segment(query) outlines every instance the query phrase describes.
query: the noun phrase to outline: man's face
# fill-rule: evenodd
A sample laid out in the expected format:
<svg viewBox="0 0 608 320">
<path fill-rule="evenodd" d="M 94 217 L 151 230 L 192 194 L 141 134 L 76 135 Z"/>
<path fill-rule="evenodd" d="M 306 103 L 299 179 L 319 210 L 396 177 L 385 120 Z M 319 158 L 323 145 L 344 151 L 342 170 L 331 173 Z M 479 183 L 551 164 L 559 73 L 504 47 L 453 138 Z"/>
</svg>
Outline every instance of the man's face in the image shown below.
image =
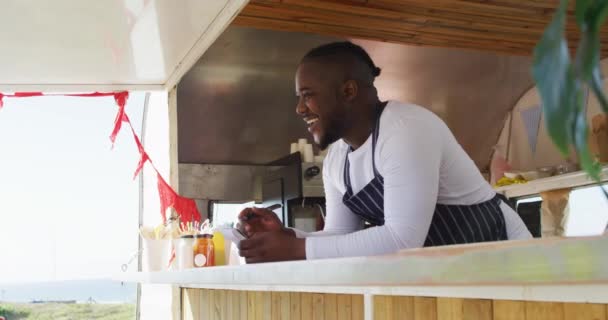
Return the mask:
<svg viewBox="0 0 608 320">
<path fill-rule="evenodd" d="M 346 109 L 340 98 L 341 83 L 333 70 L 326 65 L 319 62 L 309 61 L 300 64 L 296 73 L 296 93 L 298 100 L 296 111 L 303 119 L 306 123 L 308 130 L 312 135 L 315 142 L 322 149 L 326 149 L 328 145 L 336 141 L 341 138 L 346 124 Z"/>
</svg>

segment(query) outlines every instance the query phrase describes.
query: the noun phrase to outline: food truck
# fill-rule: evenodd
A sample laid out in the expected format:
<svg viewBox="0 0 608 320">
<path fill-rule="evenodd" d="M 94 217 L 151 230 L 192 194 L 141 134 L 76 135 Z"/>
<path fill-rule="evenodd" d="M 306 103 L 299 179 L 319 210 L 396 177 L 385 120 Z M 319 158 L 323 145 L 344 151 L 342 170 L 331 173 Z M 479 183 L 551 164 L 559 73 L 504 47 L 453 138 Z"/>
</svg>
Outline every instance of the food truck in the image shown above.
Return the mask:
<svg viewBox="0 0 608 320">
<path fill-rule="evenodd" d="M 141 145 L 148 151 L 158 149 L 163 156 L 156 163 L 166 162 L 165 181 L 180 198 L 192 200 L 199 216 L 181 220 L 200 226 L 207 218 L 212 225 L 233 224 L 245 203 L 273 208 L 283 225 L 309 231 L 321 230 L 325 216 L 325 199 L 322 176 L 324 152 L 316 147 L 295 111 L 294 75 L 301 58 L 311 48 L 334 41 L 350 41 L 363 47 L 383 71 L 374 83 L 382 100 L 407 101 L 427 108 L 443 120 L 486 179 L 511 202 L 535 239 L 401 250 L 390 255 L 251 264 L 244 264 L 235 246 L 225 245 L 221 263 L 200 268 L 179 268 L 179 232 L 170 236 L 170 251 L 160 255 L 143 237 L 140 244 L 138 269 L 116 274 L 115 280 L 139 283 L 138 316 L 144 319 L 529 319 L 608 319 L 608 239 L 604 232 L 608 220 L 606 208 L 593 212 L 565 214 L 570 192 L 595 187 L 608 179 L 608 167 L 603 167 L 600 183 L 591 179 L 577 166 L 576 157 L 563 158 L 546 133 L 539 96 L 531 76 L 532 51 L 559 4 L 557 0 L 434 0 L 228 0 L 188 1 L 136 0 L 90 4 L 62 1 L 9 4 L 27 10 L 38 6 L 40 15 L 0 16 L 14 27 L 3 43 L 13 43 L 2 62 L 1 92 L 147 92 L 146 109 L 164 120 L 147 122 Z M 588 120 L 595 125 L 589 139 L 599 160 L 606 161 L 606 129 L 598 101 L 586 99 Z M 141 205 L 139 226 L 157 226 L 161 221 L 158 207 Z M 580 237 L 571 237 L 563 229 L 578 219 L 592 219 L 594 228 Z M 572 47 L 579 38 L 572 22 L 566 28 Z M 143 187 L 154 191 L 158 185 L 153 173 Z M 161 266 L 150 267 L 150 256 L 164 256 Z M 167 221 L 182 215 L 176 207 L 167 211 Z M 608 44 L 608 30 L 601 28 L 601 43 Z M 604 74 L 608 73 L 608 60 L 601 60 Z M 151 196 L 143 201 L 159 201 Z"/>
</svg>

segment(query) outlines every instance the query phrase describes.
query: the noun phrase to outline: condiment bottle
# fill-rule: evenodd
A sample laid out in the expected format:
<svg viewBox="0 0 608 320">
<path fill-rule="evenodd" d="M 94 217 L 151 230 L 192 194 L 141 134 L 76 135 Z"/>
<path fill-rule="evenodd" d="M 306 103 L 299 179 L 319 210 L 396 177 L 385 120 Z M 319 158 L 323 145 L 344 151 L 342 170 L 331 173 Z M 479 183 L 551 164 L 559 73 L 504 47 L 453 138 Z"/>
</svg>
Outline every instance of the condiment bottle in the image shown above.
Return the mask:
<svg viewBox="0 0 608 320">
<path fill-rule="evenodd" d="M 188 269 L 188 268 L 194 268 L 193 255 L 194 235 L 184 235 L 180 237 L 177 248 L 176 253 L 178 270 Z"/>
<path fill-rule="evenodd" d="M 194 236 L 195 239 L 193 247 L 193 257 L 194 267 L 207 267 L 215 265 L 213 235 L 211 234 L 200 234 Z"/>
<path fill-rule="evenodd" d="M 226 248 L 226 245 L 224 237 L 222 233 L 216 230 L 213 234 L 213 241 L 215 252 L 214 256 L 215 260 L 215 266 L 219 266 L 226 265 L 227 263 L 226 254 L 226 250 L 229 250 L 229 248 Z"/>
</svg>

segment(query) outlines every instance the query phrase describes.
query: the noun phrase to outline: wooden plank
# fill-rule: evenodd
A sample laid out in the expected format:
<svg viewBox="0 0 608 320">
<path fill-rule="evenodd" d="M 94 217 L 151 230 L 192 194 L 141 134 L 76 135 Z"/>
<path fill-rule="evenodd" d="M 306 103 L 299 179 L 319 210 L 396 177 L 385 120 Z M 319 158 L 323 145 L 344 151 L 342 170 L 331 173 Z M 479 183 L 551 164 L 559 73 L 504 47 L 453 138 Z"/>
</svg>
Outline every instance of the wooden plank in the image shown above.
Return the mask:
<svg viewBox="0 0 608 320">
<path fill-rule="evenodd" d="M 301 306 L 302 306 L 301 293 L 297 292 L 291 292 L 290 295 L 290 319 L 293 320 L 299 320 L 306 319 L 302 317 L 302 313 Z"/>
<path fill-rule="evenodd" d="M 194 318 L 192 317 L 188 317 L 187 313 L 185 312 L 190 306 L 189 302 L 186 302 L 184 298 L 182 299 L 181 314 L 181 320 L 191 320 Z M 185 293 L 183 293 L 181 294 L 185 295 Z"/>
<path fill-rule="evenodd" d="M 280 307 L 279 311 L 280 319 L 284 320 L 288 320 L 291 319 L 290 316 L 290 306 L 291 308 L 290 301 L 290 293 L 288 292 L 280 292 Z"/>
<path fill-rule="evenodd" d="M 232 316 L 232 312 L 231 308 L 232 298 L 230 292 L 230 290 L 222 290 L 222 298 L 220 302 L 221 304 L 221 319 L 223 320 L 230 319 L 234 319 Z"/>
<path fill-rule="evenodd" d="M 550 18 L 546 15 L 544 19 L 530 20 L 525 23 L 496 16 L 491 20 L 478 15 L 474 16 L 468 13 L 448 11 L 441 7 L 437 7 L 433 10 L 428 10 L 428 4 L 421 6 L 402 6 L 376 2 L 372 5 L 366 6 L 355 6 L 351 4 L 335 3 L 319 0 L 308 0 L 304 2 L 300 0 L 293 0 L 292 8 L 298 7 L 301 11 L 303 7 L 313 12 L 341 14 L 339 22 L 345 25 L 354 20 L 350 16 L 364 17 L 373 21 L 372 29 L 378 29 L 385 28 L 390 25 L 399 28 L 404 28 L 406 24 L 412 23 L 418 27 L 451 29 L 461 34 L 463 30 L 474 33 L 485 33 L 485 37 L 491 34 L 495 37 L 506 32 L 511 36 L 527 38 L 532 40 L 538 38 L 539 32 Z M 282 5 L 274 7 L 285 8 L 291 1 L 286 1 Z M 323 22 L 328 21 L 329 17 L 319 16 Z M 417 33 L 424 31 L 416 29 Z M 248 10 L 242 14 L 249 14 Z M 498 26 L 496 22 L 502 22 Z"/>
<path fill-rule="evenodd" d="M 352 295 L 351 300 L 352 298 L 352 319 L 355 320 L 363 320 L 364 318 L 364 299 L 363 295 L 357 294 L 359 295 Z"/>
<path fill-rule="evenodd" d="M 608 304 L 601 304 L 579 303 L 564 303 L 564 320 L 607 320 L 608 318 L 607 312 Z"/>
<path fill-rule="evenodd" d="M 249 298 L 248 291 L 238 291 L 238 292 L 240 296 L 240 312 L 239 310 L 241 320 L 247 320 L 249 316 L 248 310 L 248 306 Z"/>
<path fill-rule="evenodd" d="M 216 306 L 216 299 L 216 295 L 218 290 L 208 290 L 209 308 L 209 318 L 207 318 L 211 320 L 220 319 L 217 317 Z"/>
<path fill-rule="evenodd" d="M 412 20 L 377 18 L 368 16 L 358 16 L 358 19 L 351 19 L 347 13 L 332 11 L 319 11 L 313 8 L 299 7 L 298 10 L 282 9 L 279 7 L 270 8 L 265 7 L 261 8 L 252 8 L 247 12 L 253 17 L 260 17 L 272 10 L 286 19 L 284 25 L 294 25 L 288 22 L 307 20 L 309 24 L 325 25 L 327 21 L 339 22 L 340 27 L 354 30 L 358 28 L 357 22 L 365 24 L 367 30 L 381 33 L 392 32 L 400 34 L 404 38 L 421 37 L 437 37 L 447 39 L 454 39 L 471 41 L 475 41 L 481 44 L 489 45 L 489 41 L 499 41 L 508 43 L 512 42 L 512 32 L 496 30 L 492 32 L 471 28 L 470 25 L 453 27 L 452 28 L 440 25 L 434 25 L 427 22 Z M 538 34 L 520 34 L 517 39 L 519 44 L 533 47 L 537 41 Z"/>
<path fill-rule="evenodd" d="M 230 307 L 229 306 L 228 300 L 229 294 L 229 290 L 221 290 L 220 305 L 221 303 L 221 313 L 220 318 L 223 320 L 231 320 L 235 318 L 229 318 L 228 316 Z"/>
<path fill-rule="evenodd" d="M 258 307 L 257 300 L 257 292 L 253 291 L 248 291 L 247 294 L 247 299 L 248 303 L 247 305 L 248 309 L 247 310 L 247 319 L 250 320 L 256 320 L 257 308 Z"/>
<path fill-rule="evenodd" d="M 261 304 L 262 308 L 260 309 L 261 313 L 261 318 L 259 319 L 265 320 L 269 320 L 273 318 L 271 318 L 272 310 L 272 299 L 271 292 L 261 292 L 260 294 Z"/>
<path fill-rule="evenodd" d="M 526 319 L 543 320 L 564 320 L 564 307 L 563 303 L 541 302 L 536 302 L 526 301 L 525 305 L 526 311 Z"/>
<path fill-rule="evenodd" d="M 463 320 L 465 314 L 463 308 L 463 303 L 464 299 L 456 298 L 437 298 L 437 318 L 440 320 Z"/>
<path fill-rule="evenodd" d="M 526 315 L 525 306 L 525 301 L 501 300 L 493 300 L 493 320 L 518 320 L 525 319 Z"/>
<path fill-rule="evenodd" d="M 324 299 L 324 316 L 325 320 L 336 320 L 337 318 L 337 295 L 335 294 L 325 294 Z"/>
<path fill-rule="evenodd" d="M 377 295 L 373 297 L 373 318 L 380 320 L 380 319 L 384 320 L 393 319 L 392 298 L 391 296 Z"/>
<path fill-rule="evenodd" d="M 260 291 L 256 291 L 255 294 L 255 302 L 256 306 L 255 311 L 255 320 L 260 320 L 264 319 L 264 293 Z"/>
<path fill-rule="evenodd" d="M 191 308 L 190 302 L 188 296 L 188 289 L 182 289 L 182 297 L 183 295 L 182 302 L 181 312 L 182 318 L 180 319 L 187 320 L 191 320 L 194 318 L 191 314 L 189 317 L 187 310 L 190 310 Z"/>
<path fill-rule="evenodd" d="M 225 291 L 223 290 L 213 290 L 213 306 L 212 319 L 217 320 L 225 320 L 224 316 L 225 314 L 223 308 L 224 310 L 225 304 Z"/>
<path fill-rule="evenodd" d="M 284 0 L 279 3 L 271 2 L 250 2 L 235 20 L 233 24 L 267 29 L 324 34 L 348 38 L 357 37 L 375 40 L 430 46 L 443 46 L 484 50 L 513 54 L 531 55 L 532 50 L 552 16 L 558 2 L 518 1 L 472 1 L 450 0 L 433 1 L 421 0 L 373 0 L 365 2 L 355 1 L 293 0 Z M 566 30 L 569 45 L 573 48 L 580 38 L 574 22 L 574 18 L 570 10 Z M 608 28 L 602 28 L 600 35 L 602 44 L 608 42 Z M 602 56 L 606 56 L 608 49 L 602 46 Z"/>
<path fill-rule="evenodd" d="M 200 298 L 200 307 L 199 318 L 197 319 L 211 319 L 211 312 L 210 295 L 210 291 L 212 290 L 205 289 L 201 289 Z"/>
<path fill-rule="evenodd" d="M 392 296 L 393 312 L 393 316 L 394 314 L 393 320 L 414 320 L 414 301 L 413 297 L 401 296 Z"/>
<path fill-rule="evenodd" d="M 527 27 L 540 34 L 543 29 L 551 19 L 553 12 L 545 8 L 521 7 L 516 7 L 503 5 L 495 5 L 481 4 L 476 1 L 465 1 L 455 0 L 426 2 L 405 0 L 381 0 L 375 1 L 373 6 L 389 10 L 408 10 L 412 7 L 423 11 L 418 11 L 420 15 L 425 17 L 430 16 L 435 20 L 448 22 L 452 20 L 454 16 L 463 16 L 472 21 L 479 19 L 489 24 L 488 31 L 500 30 L 502 22 L 507 25 L 514 23 L 518 23 L 523 27 Z M 410 2 L 410 8 L 403 8 L 403 1 Z M 567 24 L 567 31 L 575 27 L 571 24 Z M 533 1 L 524 1 L 530 3 Z"/>
<path fill-rule="evenodd" d="M 302 320 L 307 319 L 311 319 L 313 312 L 313 294 L 311 293 L 301 293 L 301 318 Z"/>
<path fill-rule="evenodd" d="M 276 320 L 276 319 L 280 319 L 280 292 L 271 292 L 271 319 Z"/>
<path fill-rule="evenodd" d="M 436 298 L 426 297 L 414 297 L 414 318 L 417 320 L 437 320 L 437 307 Z"/>
<path fill-rule="evenodd" d="M 238 319 L 239 317 L 238 313 L 239 311 L 238 296 L 239 295 L 235 296 L 235 291 L 231 290 L 228 290 L 225 292 L 226 296 L 226 314 L 224 318 L 225 319 Z"/>
<path fill-rule="evenodd" d="M 343 294 L 338 294 L 337 297 L 337 319 L 340 320 L 348 320 L 352 319 L 352 297 L 351 295 Z"/>
<path fill-rule="evenodd" d="M 274 320 L 281 320 L 290 319 L 290 307 L 291 307 L 290 303 L 289 292 L 271 292 L 271 318 Z"/>
<path fill-rule="evenodd" d="M 201 297 L 201 291 L 203 290 L 197 289 L 191 289 L 193 290 L 188 290 L 188 297 L 190 305 L 189 315 L 195 320 L 197 320 L 199 315 L 201 311 L 201 305 L 200 301 Z"/>
<path fill-rule="evenodd" d="M 462 304 L 464 318 L 472 320 L 492 320 L 493 316 L 492 307 L 492 300 L 482 299 L 465 299 Z"/>
<path fill-rule="evenodd" d="M 325 318 L 324 298 L 324 294 L 319 294 L 315 293 L 313 294 L 312 305 L 312 319 L 315 320 L 324 320 Z"/>
<path fill-rule="evenodd" d="M 196 289 L 182 289 L 182 319 L 187 320 L 193 320 L 198 319 L 200 312 L 200 291 L 202 290 Z"/>
</svg>

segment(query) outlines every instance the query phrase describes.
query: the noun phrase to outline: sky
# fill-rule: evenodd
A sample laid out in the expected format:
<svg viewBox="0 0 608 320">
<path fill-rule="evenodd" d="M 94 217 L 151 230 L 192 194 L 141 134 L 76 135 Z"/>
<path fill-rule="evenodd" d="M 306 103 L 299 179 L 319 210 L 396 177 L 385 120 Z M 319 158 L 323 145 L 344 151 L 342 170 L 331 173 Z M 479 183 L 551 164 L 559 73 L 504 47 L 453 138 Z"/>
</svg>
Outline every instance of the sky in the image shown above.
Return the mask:
<svg viewBox="0 0 608 320">
<path fill-rule="evenodd" d="M 138 209 L 139 205 L 138 180 L 132 179 L 138 160 L 137 149 L 129 132 L 123 128 L 113 149 L 109 139 L 117 109 L 113 97 L 80 98 L 76 97 L 33 97 L 17 99 L 5 98 L 0 116 L 0 283 L 10 283 L 106 277 L 120 271 L 120 267 L 137 251 Z M 143 112 L 144 92 L 131 94 L 125 109 L 136 130 L 140 131 Z"/>
<path fill-rule="evenodd" d="M 567 236 L 585 236 L 602 234 L 607 226 L 608 220 L 608 201 L 598 186 L 578 189 L 571 192 L 569 202 L 569 211 L 572 217 L 565 226 L 565 232 Z M 608 189 L 607 184 L 603 187 Z"/>
</svg>

